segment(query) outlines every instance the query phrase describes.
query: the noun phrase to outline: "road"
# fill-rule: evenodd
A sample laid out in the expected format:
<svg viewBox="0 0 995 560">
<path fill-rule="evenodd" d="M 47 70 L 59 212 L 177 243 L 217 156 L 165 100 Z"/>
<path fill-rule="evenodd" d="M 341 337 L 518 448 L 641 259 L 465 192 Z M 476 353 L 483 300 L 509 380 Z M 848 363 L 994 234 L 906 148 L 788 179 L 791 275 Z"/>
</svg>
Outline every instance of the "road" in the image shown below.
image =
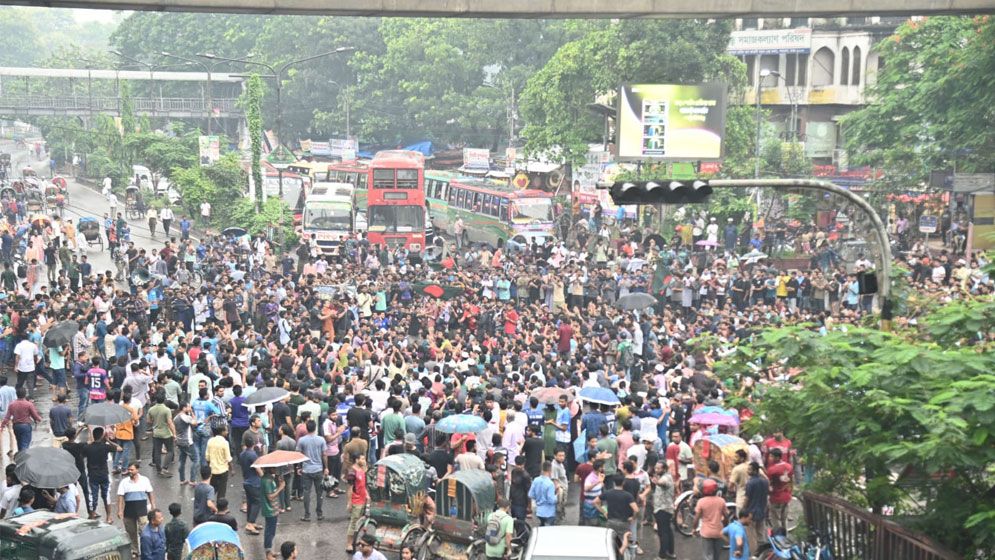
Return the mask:
<svg viewBox="0 0 995 560">
<path fill-rule="evenodd" d="M 281 515 L 277 532 L 276 547 L 285 540 L 293 540 L 300 548 L 302 559 L 325 558 L 345 558 L 345 533 L 348 522 L 345 497 L 332 500 L 326 499 L 324 503 L 325 520 L 306 523 L 299 520 L 304 511 L 302 502 L 294 502 L 292 512 Z M 152 481 L 158 507 L 165 511 L 170 503 L 177 502 L 183 506 L 183 516 L 188 522 L 192 522 L 193 488 L 179 485 L 178 477 L 164 478 L 157 477 L 150 466 L 151 454 L 151 440 L 141 441 L 142 471 Z M 70 180 L 70 203 L 65 215 L 77 218 L 87 216 L 101 218 L 109 208 L 101 193 Z M 133 239 L 139 247 L 148 249 L 161 247 L 165 239 L 161 231 L 157 237 L 151 236 L 143 220 L 129 220 Z M 233 503 L 231 507 L 241 529 L 245 522 L 245 515 L 237 511 L 243 494 L 241 476 L 236 465 L 229 481 L 228 499 Z M 35 445 L 45 445 L 51 440 L 47 414 L 51 404 L 49 399 L 40 397 L 36 403 L 45 421 L 35 428 Z M 263 560 L 265 556 L 261 536 L 251 536 L 243 531 L 239 534 L 248 559 Z M 677 558 L 690 560 L 701 558 L 699 545 L 695 540 L 677 535 Z M 108 251 L 94 248 L 87 251 L 88 258 L 94 266 L 95 272 L 114 268 Z M 640 559 L 655 559 L 657 541 L 651 527 L 644 527 L 642 547 L 646 553 Z M 566 519 L 575 523 L 577 517 L 578 485 L 573 483 Z M 13 167 L 17 174 L 27 156 L 27 152 L 15 153 L 13 159 L 21 161 Z M 48 169 L 46 161 L 32 162 L 32 167 L 41 172 Z M 40 396 L 49 394 L 42 386 L 36 393 Z M 117 480 L 112 480 L 112 490 L 117 488 Z M 71 392 L 70 398 L 74 400 L 76 396 Z"/>
</svg>

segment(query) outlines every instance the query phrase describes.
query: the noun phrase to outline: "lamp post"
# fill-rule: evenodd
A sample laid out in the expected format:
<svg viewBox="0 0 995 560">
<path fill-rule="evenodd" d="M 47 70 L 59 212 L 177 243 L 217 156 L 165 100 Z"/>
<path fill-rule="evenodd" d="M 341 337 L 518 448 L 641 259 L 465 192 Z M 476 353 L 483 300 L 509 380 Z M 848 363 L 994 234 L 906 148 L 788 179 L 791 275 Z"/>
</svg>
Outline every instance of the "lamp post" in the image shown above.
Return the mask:
<svg viewBox="0 0 995 560">
<path fill-rule="evenodd" d="M 756 111 L 756 134 L 755 157 L 755 179 L 759 179 L 760 175 L 760 166 L 762 125 L 761 106 L 761 90 L 763 81 L 767 76 L 772 75 L 781 76 L 778 72 L 765 69 L 761 69 L 759 73 L 759 77 L 757 81 L 756 90 Z"/>
<path fill-rule="evenodd" d="M 292 65 L 340 53 L 354 51 L 355 47 L 340 47 L 334 50 L 311 56 L 287 62 L 278 67 L 265 63 L 248 59 L 254 55 L 250 54 L 245 58 L 241 59 L 225 57 L 211 53 L 201 53 L 196 56 L 198 56 L 212 60 L 225 61 L 260 66 L 268 69 L 275 80 L 277 112 L 276 119 L 277 142 L 278 146 L 282 146 L 282 82 L 284 72 Z"/>
<path fill-rule="evenodd" d="M 212 64 L 208 64 L 204 62 L 170 53 L 163 50 L 160 54 L 165 57 L 177 59 L 192 64 L 198 65 L 204 69 L 207 75 L 206 90 L 207 126 L 207 134 L 209 137 L 212 133 L 213 103 L 212 76 L 213 69 L 218 63 Z"/>
<path fill-rule="evenodd" d="M 112 50 L 111 53 L 132 63 L 148 68 L 149 72 L 150 87 L 149 88 L 151 107 L 151 113 L 152 119 L 155 119 L 157 111 L 155 106 L 157 106 L 154 95 L 154 71 L 155 67 L 153 64 L 141 61 L 124 54 L 116 50 Z"/>
<path fill-rule="evenodd" d="M 345 93 L 344 100 L 345 107 L 346 129 L 346 138 L 347 142 L 351 137 L 350 116 L 350 104 L 349 95 Z M 345 91 L 341 84 L 333 80 L 329 80 L 328 83 L 333 84 L 339 88 L 340 93 L 344 93 Z"/>
</svg>

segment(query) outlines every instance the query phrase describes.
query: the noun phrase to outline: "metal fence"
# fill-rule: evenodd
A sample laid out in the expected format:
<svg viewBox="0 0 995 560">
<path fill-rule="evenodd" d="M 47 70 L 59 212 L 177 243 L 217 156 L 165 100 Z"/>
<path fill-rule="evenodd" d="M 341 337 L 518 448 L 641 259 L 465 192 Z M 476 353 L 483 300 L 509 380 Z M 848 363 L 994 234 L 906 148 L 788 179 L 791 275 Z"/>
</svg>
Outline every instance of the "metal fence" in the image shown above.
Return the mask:
<svg viewBox="0 0 995 560">
<path fill-rule="evenodd" d="M 868 512 L 839 498 L 803 491 L 802 498 L 808 528 L 830 536 L 832 541 L 833 560 L 963 560 L 960 556 L 925 536 L 912 531 L 880 516 Z"/>
<path fill-rule="evenodd" d="M 61 97 L 26 95 L 0 95 L 0 109 L 38 112 L 45 111 L 80 114 L 89 112 L 100 113 L 119 113 L 121 98 L 113 96 L 91 96 L 82 95 Z M 161 113 L 165 115 L 208 115 L 209 109 L 215 116 L 233 116 L 241 113 L 235 98 L 214 98 L 209 104 L 205 98 L 131 98 L 134 111 L 143 114 Z"/>
</svg>

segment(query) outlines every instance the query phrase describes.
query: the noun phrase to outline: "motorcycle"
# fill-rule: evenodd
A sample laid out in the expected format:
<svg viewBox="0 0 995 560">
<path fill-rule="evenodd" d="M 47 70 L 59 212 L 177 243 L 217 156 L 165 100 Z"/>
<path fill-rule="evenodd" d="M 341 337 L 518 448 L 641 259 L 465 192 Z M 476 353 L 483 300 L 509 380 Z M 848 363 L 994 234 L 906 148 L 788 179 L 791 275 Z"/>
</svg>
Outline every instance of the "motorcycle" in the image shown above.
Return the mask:
<svg viewBox="0 0 995 560">
<path fill-rule="evenodd" d="M 756 556 L 761 560 L 833 560 L 830 544 L 831 540 L 828 534 L 824 534 L 818 531 L 813 531 L 808 535 L 808 541 L 794 542 L 787 537 L 786 532 L 782 527 L 769 533 L 768 543 L 762 546 Z"/>
</svg>

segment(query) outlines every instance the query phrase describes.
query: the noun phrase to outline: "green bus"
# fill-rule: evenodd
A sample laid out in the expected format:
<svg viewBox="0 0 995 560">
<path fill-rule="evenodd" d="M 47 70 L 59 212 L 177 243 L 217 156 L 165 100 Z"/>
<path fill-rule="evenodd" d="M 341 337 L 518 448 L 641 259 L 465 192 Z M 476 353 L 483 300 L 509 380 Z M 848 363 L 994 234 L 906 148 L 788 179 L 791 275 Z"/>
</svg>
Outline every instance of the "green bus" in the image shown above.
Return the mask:
<svg viewBox="0 0 995 560">
<path fill-rule="evenodd" d="M 460 218 L 464 226 L 462 234 L 464 243 L 480 243 L 496 247 L 499 241 L 511 240 L 524 245 L 534 241 L 541 242 L 554 236 L 553 198 L 551 193 L 539 190 L 517 190 L 510 186 L 479 179 L 468 178 L 452 172 L 436 171 L 425 171 L 426 202 L 429 207 L 429 214 L 436 231 L 455 236 L 455 225 Z"/>
</svg>

